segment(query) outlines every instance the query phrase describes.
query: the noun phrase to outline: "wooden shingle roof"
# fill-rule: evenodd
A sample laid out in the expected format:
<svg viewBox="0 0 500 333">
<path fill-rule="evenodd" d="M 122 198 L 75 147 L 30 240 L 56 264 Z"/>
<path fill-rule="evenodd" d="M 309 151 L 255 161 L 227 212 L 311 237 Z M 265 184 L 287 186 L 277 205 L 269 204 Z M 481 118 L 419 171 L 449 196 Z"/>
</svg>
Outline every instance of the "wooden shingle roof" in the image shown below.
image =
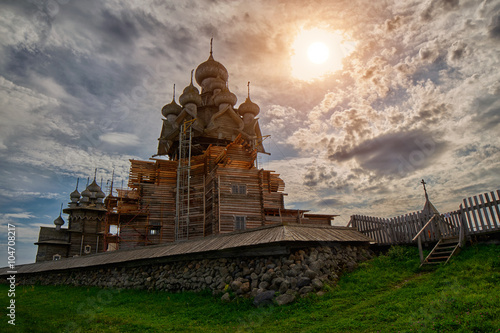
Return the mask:
<svg viewBox="0 0 500 333">
<path fill-rule="evenodd" d="M 112 251 L 79 257 L 68 258 L 58 261 L 50 261 L 17 266 L 16 270 L 18 274 L 34 273 L 70 269 L 76 269 L 133 262 L 139 260 L 164 259 L 184 255 L 208 253 L 225 250 L 269 246 L 281 244 L 286 245 L 299 245 L 306 242 L 369 242 L 374 241 L 353 228 L 334 226 L 287 224 L 289 225 L 274 225 L 214 236 L 187 241 L 163 244 L 125 250 Z M 9 269 L 0 267 L 0 275 L 6 275 Z"/>
</svg>

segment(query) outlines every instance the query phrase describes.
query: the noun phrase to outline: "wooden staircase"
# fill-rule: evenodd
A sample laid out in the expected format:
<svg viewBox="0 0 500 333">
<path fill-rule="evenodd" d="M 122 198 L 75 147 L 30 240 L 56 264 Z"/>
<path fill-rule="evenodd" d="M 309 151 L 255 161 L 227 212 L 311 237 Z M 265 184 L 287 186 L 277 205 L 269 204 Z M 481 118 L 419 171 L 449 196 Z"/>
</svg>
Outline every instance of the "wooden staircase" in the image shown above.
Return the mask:
<svg viewBox="0 0 500 333">
<path fill-rule="evenodd" d="M 459 237 L 452 237 L 448 238 L 444 238 L 440 239 L 436 245 L 430 253 L 425 259 L 422 263 L 422 265 L 437 264 L 446 264 L 450 259 L 453 255 L 457 254 L 460 250 L 460 242 Z"/>
</svg>

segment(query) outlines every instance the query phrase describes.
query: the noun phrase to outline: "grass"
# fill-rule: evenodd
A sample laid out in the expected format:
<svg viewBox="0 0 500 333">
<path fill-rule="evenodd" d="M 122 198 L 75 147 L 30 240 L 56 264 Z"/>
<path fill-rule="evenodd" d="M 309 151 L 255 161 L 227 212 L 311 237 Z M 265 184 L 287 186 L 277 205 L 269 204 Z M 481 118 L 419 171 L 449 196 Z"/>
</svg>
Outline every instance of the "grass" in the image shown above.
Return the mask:
<svg viewBox="0 0 500 333">
<path fill-rule="evenodd" d="M 172 293 L 57 286 L 18 286 L 16 292 L 16 327 L 8 325 L 5 314 L 0 325 L 0 331 L 5 332 L 232 332 L 236 331 L 273 332 L 500 332 L 500 245 L 477 245 L 468 247 L 446 265 L 430 269 L 419 269 L 418 252 L 410 247 L 393 247 L 388 253 L 363 264 L 355 271 L 342 277 L 336 286 L 326 287 L 326 295 L 303 298 L 288 306 L 271 306 L 256 308 L 247 299 L 239 299 L 230 303 L 224 303 L 210 293 Z M 0 303 L 3 310 L 8 304 L 7 285 L 0 285 Z"/>
</svg>

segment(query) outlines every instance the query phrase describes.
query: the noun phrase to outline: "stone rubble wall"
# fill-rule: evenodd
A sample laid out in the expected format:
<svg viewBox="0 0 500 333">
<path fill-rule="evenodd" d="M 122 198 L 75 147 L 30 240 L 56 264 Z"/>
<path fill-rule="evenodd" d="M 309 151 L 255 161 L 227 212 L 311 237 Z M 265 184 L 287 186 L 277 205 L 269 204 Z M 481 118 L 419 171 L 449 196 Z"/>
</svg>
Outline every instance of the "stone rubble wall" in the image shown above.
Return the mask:
<svg viewBox="0 0 500 333">
<path fill-rule="evenodd" d="M 220 294 L 222 300 L 227 301 L 235 297 L 253 297 L 255 305 L 275 301 L 280 305 L 292 302 L 296 297 L 320 291 L 325 284 L 335 283 L 341 273 L 353 270 L 358 263 L 372 258 L 373 253 L 367 245 L 356 246 L 350 245 L 339 245 L 321 246 L 292 250 L 290 254 L 277 256 L 239 257 L 183 261 L 159 265 L 146 265 L 140 266 L 85 269 L 74 271 L 31 274 L 19 276 L 21 284 L 92 286 L 111 288 L 129 288 L 166 291 L 171 292 L 211 290 L 215 294 Z"/>
</svg>

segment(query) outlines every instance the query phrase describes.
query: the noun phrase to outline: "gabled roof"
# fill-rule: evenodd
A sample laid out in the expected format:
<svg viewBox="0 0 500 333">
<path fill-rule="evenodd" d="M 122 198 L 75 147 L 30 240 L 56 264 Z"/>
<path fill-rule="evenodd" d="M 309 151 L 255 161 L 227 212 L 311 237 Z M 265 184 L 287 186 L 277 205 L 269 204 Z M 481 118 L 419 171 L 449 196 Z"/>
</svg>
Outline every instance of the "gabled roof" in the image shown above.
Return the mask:
<svg viewBox="0 0 500 333">
<path fill-rule="evenodd" d="M 133 262 L 139 260 L 156 259 L 160 261 L 164 259 L 172 259 L 176 256 L 192 254 L 211 253 L 224 250 L 247 248 L 270 245 L 291 245 L 298 246 L 313 242 L 372 242 L 373 240 L 359 232 L 355 228 L 332 226 L 290 224 L 288 225 L 275 225 L 201 238 L 201 239 L 150 246 L 128 250 L 121 250 L 65 259 L 58 261 L 49 261 L 18 266 L 16 270 L 18 274 L 81 268 Z M 0 268 L 0 275 L 6 275 L 9 268 Z"/>
<path fill-rule="evenodd" d="M 423 211 L 424 213 L 433 214 L 440 214 L 438 210 L 435 207 L 430 201 L 427 197 L 425 204 L 424 205 Z"/>
</svg>

